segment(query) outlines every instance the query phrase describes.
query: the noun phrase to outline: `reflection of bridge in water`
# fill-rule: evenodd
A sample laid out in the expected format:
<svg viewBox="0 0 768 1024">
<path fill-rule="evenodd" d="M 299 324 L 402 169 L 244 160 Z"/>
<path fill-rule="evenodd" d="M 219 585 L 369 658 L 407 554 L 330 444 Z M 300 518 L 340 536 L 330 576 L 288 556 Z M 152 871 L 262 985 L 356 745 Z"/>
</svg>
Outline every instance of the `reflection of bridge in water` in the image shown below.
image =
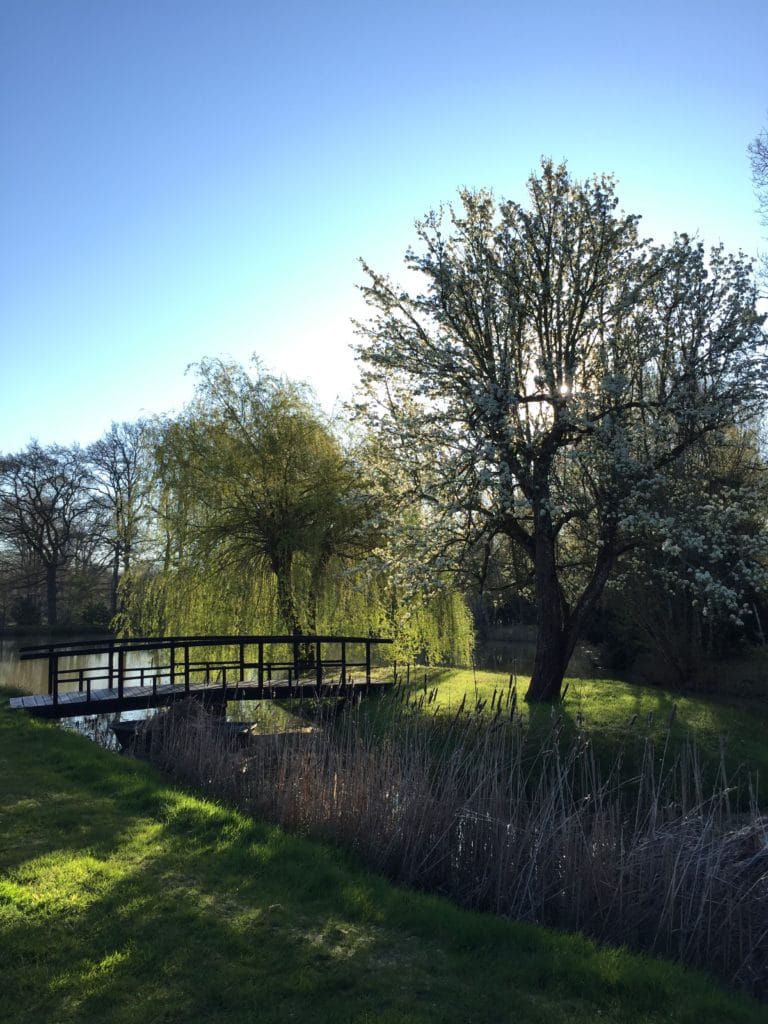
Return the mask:
<svg viewBox="0 0 768 1024">
<path fill-rule="evenodd" d="M 48 663 L 48 693 L 12 698 L 9 706 L 43 717 L 59 718 L 154 708 L 167 705 L 180 698 L 189 697 L 224 706 L 227 701 L 324 697 L 342 698 L 358 693 L 378 692 L 392 685 L 392 679 L 385 681 L 372 678 L 374 646 L 393 642 L 379 637 L 295 635 L 263 635 L 168 637 L 143 637 L 95 642 L 81 641 L 22 648 L 20 660 L 45 659 Z M 68 667 L 67 659 L 94 659 L 95 663 Z"/>
</svg>

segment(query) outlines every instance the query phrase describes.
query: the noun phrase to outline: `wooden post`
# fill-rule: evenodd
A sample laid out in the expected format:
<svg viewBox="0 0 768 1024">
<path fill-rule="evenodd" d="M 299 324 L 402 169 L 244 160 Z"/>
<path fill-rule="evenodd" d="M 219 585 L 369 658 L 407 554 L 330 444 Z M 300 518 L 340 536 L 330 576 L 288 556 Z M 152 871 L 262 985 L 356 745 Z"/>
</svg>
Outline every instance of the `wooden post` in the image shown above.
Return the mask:
<svg viewBox="0 0 768 1024">
<path fill-rule="evenodd" d="M 124 680 L 125 660 L 125 650 L 121 647 L 118 652 L 118 696 L 119 700 L 123 699 Z"/>
<path fill-rule="evenodd" d="M 298 629 L 294 629 L 293 634 L 293 667 L 295 680 L 298 681 L 299 675 L 299 633 Z M 289 682 L 290 680 L 290 673 L 289 675 Z"/>
<path fill-rule="evenodd" d="M 322 692 L 330 666 L 332 685 L 337 685 L 336 668 L 340 669 L 340 686 L 345 689 L 351 684 L 350 672 L 356 667 L 364 669 L 364 690 L 373 692 L 373 645 L 385 642 L 372 633 L 359 637 L 339 636 L 326 638 L 315 633 L 305 635 L 299 629 L 282 636 L 139 637 L 98 643 L 89 651 L 84 644 L 46 644 L 31 648 L 23 656 L 47 661 L 49 706 L 62 705 L 61 686 L 66 696 L 70 690 L 86 694 L 92 705 L 96 698 L 92 691 L 106 685 L 121 707 L 129 697 L 128 690 L 149 688 L 158 699 L 165 679 L 174 684 L 178 675 L 186 693 L 191 693 L 194 675 L 218 690 L 219 670 L 221 687 L 215 695 L 217 700 L 240 699 L 257 684 L 259 697 L 294 696 L 299 688 L 307 692 L 311 680 L 317 693 Z M 108 660 L 101 667 L 61 668 L 61 658 L 71 658 L 73 651 L 84 656 L 92 653 Z M 218 647 L 227 645 L 228 654 L 214 659 L 205 657 L 204 647 Z M 164 662 L 166 655 L 153 653 L 151 665 L 139 664 L 141 651 L 168 652 L 169 663 Z M 258 669 L 257 679 L 250 676 L 245 687 L 245 670 Z M 270 651 L 275 647 L 286 652 L 272 661 Z M 393 679 L 398 682 L 402 666 L 395 662 Z M 200 660 L 192 660 L 192 647 L 201 649 Z M 359 661 L 357 650 L 361 643 L 365 648 L 363 662 Z M 406 663 L 405 682 L 410 680 L 410 665 Z M 337 643 L 341 659 L 336 658 Z M 240 677 L 235 684 L 233 672 Z M 302 684 L 302 666 L 306 685 Z"/>
</svg>

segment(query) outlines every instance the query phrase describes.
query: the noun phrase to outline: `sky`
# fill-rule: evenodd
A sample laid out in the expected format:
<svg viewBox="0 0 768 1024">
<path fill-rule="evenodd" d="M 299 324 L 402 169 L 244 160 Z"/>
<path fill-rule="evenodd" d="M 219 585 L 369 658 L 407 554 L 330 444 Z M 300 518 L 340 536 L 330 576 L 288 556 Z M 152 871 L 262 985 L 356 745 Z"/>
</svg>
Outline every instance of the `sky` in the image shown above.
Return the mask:
<svg viewBox="0 0 768 1024">
<path fill-rule="evenodd" d="M 663 243 L 678 230 L 753 256 L 767 246 L 751 184 L 747 145 L 768 122 L 768 4 L 763 0 L 667 0 L 522 3 L 517 0 L 346 2 L 339 0 L 0 0 L 0 452 L 18 451 L 31 442 L 87 445 L 116 422 L 178 411 L 193 393 L 194 363 L 208 356 L 248 361 L 253 353 L 275 373 L 311 383 L 326 410 L 351 396 L 357 375 L 352 318 L 365 319 L 360 258 L 408 286 L 402 256 L 415 239 L 414 220 L 455 198 L 459 187 L 491 188 L 498 197 L 525 200 L 525 182 L 544 156 L 566 161 L 574 177 L 613 172 L 623 210 L 642 215 L 641 232 Z"/>
</svg>

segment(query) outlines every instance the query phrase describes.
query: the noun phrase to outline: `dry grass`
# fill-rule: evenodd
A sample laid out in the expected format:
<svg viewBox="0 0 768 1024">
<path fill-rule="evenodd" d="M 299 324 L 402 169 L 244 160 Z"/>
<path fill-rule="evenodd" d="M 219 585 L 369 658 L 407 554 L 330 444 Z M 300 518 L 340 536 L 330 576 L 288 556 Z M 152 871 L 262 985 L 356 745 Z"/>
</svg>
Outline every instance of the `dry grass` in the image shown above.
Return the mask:
<svg viewBox="0 0 768 1024">
<path fill-rule="evenodd" d="M 428 713 L 432 692 L 415 705 L 407 699 L 383 700 L 377 710 L 351 708 L 335 718 L 319 716 L 315 729 L 258 737 L 246 748 L 238 747 L 223 721 L 195 706 L 169 712 L 154 739 L 152 758 L 165 768 L 250 812 L 299 833 L 321 836 L 355 850 L 367 865 L 407 885 L 447 894 L 464 906 L 587 934 L 613 944 L 626 945 L 713 970 L 754 995 L 768 998 L 768 822 L 757 813 L 734 814 L 734 788 L 723 772 L 715 792 L 705 792 L 696 750 L 690 743 L 658 751 L 647 741 L 639 772 L 627 779 L 619 756 L 609 772 L 601 772 L 586 731 L 564 740 L 561 718 L 553 711 L 550 733 L 531 755 L 513 689 L 495 698 L 491 716 L 460 707 L 452 718 Z"/>
</svg>

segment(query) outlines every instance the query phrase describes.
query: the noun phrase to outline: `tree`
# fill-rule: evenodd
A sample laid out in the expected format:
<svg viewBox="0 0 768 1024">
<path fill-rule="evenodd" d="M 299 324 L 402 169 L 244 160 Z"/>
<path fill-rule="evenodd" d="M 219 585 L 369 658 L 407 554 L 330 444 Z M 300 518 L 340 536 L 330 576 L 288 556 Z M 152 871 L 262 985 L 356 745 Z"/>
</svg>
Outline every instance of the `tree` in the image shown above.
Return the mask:
<svg viewBox="0 0 768 1024">
<path fill-rule="evenodd" d="M 13 547 L 22 559 L 33 559 L 44 573 L 47 619 L 49 625 L 57 624 L 59 584 L 61 571 L 87 549 L 99 531 L 94 529 L 94 505 L 90 489 L 90 471 L 81 449 L 56 446 L 42 447 L 34 440 L 24 451 L 0 458 L 0 537 Z"/>
<path fill-rule="evenodd" d="M 760 207 L 761 218 L 763 226 L 768 228 L 768 129 L 763 129 L 748 147 L 751 163 L 753 183 Z M 763 277 L 768 280 L 768 257 L 763 256 Z"/>
<path fill-rule="evenodd" d="M 164 514 L 176 557 L 184 559 L 191 550 L 199 561 L 215 560 L 241 572 L 261 571 L 265 567 L 275 575 L 280 619 L 289 629 L 314 628 L 319 591 L 331 559 L 351 558 L 371 547 L 372 533 L 368 500 L 361 477 L 316 409 L 306 388 L 267 375 L 256 362 L 254 375 L 236 363 L 208 359 L 197 366 L 199 381 L 195 399 L 179 418 L 165 425 L 156 448 Z M 308 578 L 308 594 L 302 614 L 293 581 L 299 564 Z"/>
<path fill-rule="evenodd" d="M 761 410 L 767 393 L 764 339 L 748 263 L 677 235 L 671 245 L 655 247 L 638 239 L 637 218 L 619 212 L 613 179 L 603 176 L 580 183 L 548 160 L 528 182 L 529 206 L 507 201 L 497 205 L 489 192 L 461 191 L 461 209 L 440 210 L 416 225 L 421 252 L 408 251 L 405 264 L 419 275 L 424 291 L 412 295 L 363 264 L 370 281 L 362 291 L 376 315 L 360 327 L 365 397 L 360 409 L 409 482 L 410 498 L 430 510 L 432 565 L 452 567 L 484 541 L 503 536 L 525 555 L 536 609 L 538 640 L 528 700 L 557 698 L 570 655 L 618 560 L 650 539 L 659 517 L 658 500 L 683 453 L 705 436 Z"/>
<path fill-rule="evenodd" d="M 759 450 L 759 441 L 753 431 L 732 430 L 711 434 L 689 449 L 677 464 L 674 476 L 668 479 L 654 543 L 629 554 L 608 587 L 607 603 L 627 631 L 641 632 L 650 644 L 650 650 L 664 661 L 676 682 L 689 684 L 704 670 L 706 660 L 732 650 L 748 636 L 759 640 L 763 628 L 757 610 L 768 584 L 768 537 L 764 515 L 768 493 L 768 475 Z"/>
<path fill-rule="evenodd" d="M 147 425 L 144 420 L 135 422 L 113 423 L 106 434 L 88 448 L 87 457 L 93 471 L 92 488 L 103 511 L 107 526 L 106 540 L 110 553 L 111 570 L 110 607 L 113 618 L 118 610 L 118 590 L 121 577 L 129 573 L 133 554 L 140 534 L 147 477 L 144 439 Z"/>
</svg>

